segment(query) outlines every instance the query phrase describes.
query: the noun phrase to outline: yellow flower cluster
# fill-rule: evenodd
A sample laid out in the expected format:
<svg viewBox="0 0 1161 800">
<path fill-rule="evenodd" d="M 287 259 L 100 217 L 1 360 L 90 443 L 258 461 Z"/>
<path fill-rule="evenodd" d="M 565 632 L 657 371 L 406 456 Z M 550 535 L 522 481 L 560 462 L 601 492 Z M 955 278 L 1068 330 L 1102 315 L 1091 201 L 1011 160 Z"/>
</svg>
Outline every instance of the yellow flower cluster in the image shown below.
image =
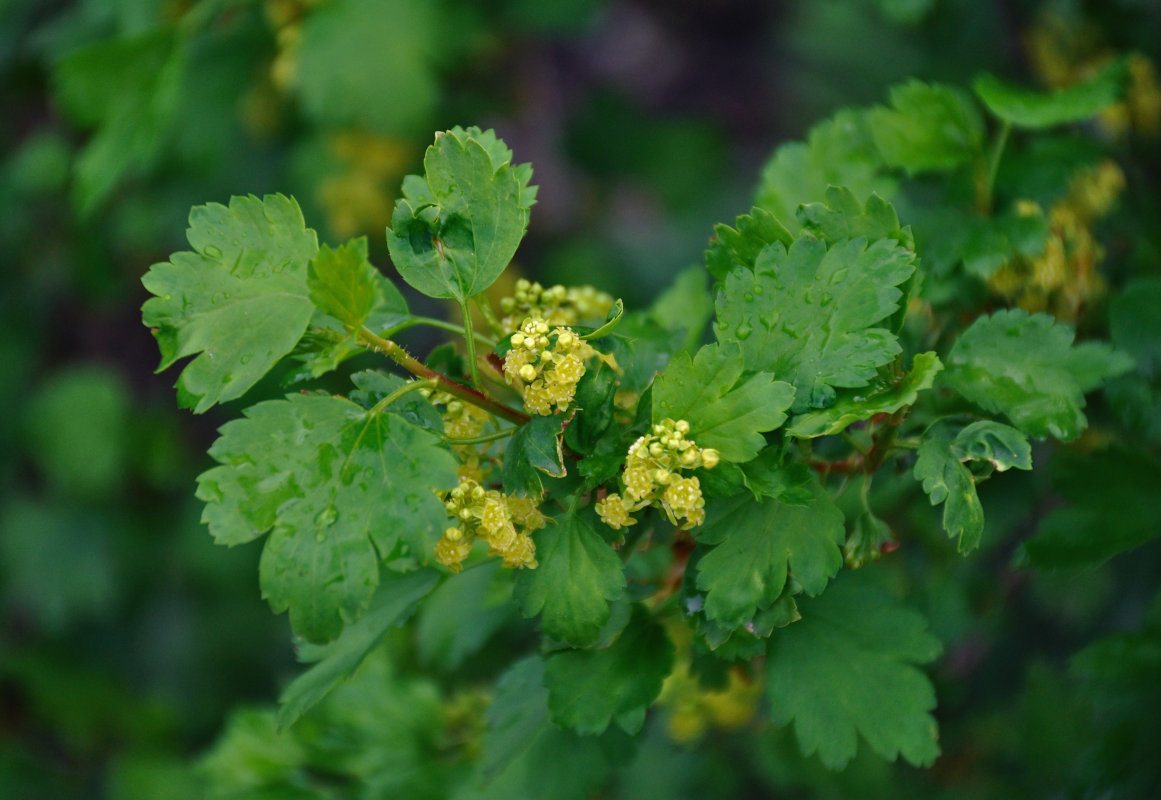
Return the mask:
<svg viewBox="0 0 1161 800">
<path fill-rule="evenodd" d="M 434 392 L 429 389 L 420 389 L 420 394 L 427 398 L 436 406 L 443 406 L 444 433 L 449 437 L 455 439 L 463 439 L 482 435 L 491 418 L 487 412 L 472 404 L 464 402 L 445 392 Z M 482 455 L 482 451 L 486 450 L 490 443 L 481 445 L 452 445 L 460 463 L 457 472 L 461 480 L 472 479 L 478 482 L 484 479 L 490 465 Z"/>
<path fill-rule="evenodd" d="M 688 645 L 678 643 L 679 654 L 674 670 L 664 683 L 657 703 L 669 709 L 667 724 L 669 736 L 680 744 L 691 744 L 700 739 L 711 726 L 720 729 L 735 729 L 747 725 L 755 716 L 763 688 L 762 683 L 737 668 L 731 669 L 725 687 L 715 691 L 705 690 L 689 669 Z"/>
<path fill-rule="evenodd" d="M 504 370 L 507 381 L 521 392 L 526 410 L 537 415 L 548 415 L 565 409 L 572 402 L 578 382 L 585 373 L 585 361 L 599 354 L 568 327 L 551 328 L 544 319 L 528 318 L 510 338 L 511 348 L 505 358 Z"/>
<path fill-rule="evenodd" d="M 520 278 L 516 283 L 514 295 L 500 300 L 501 311 L 504 315 L 500 322 L 506 332 L 515 331 L 522 321 L 529 317 L 542 319 L 552 326 L 568 326 L 587 321 L 603 320 L 615 301 L 613 297 L 590 286 L 572 287 L 567 288 L 561 285 L 545 288 L 539 283 Z"/>
<path fill-rule="evenodd" d="M 1123 172 L 1113 161 L 1105 161 L 1073 177 L 1067 196 L 1051 208 L 1048 214 L 1049 236 L 1043 253 L 1032 259 L 1017 259 L 998 270 L 988 281 L 992 289 L 1028 311 L 1049 311 L 1062 320 L 1075 320 L 1084 305 L 1104 291 L 1104 280 L 1096 268 L 1105 255 L 1091 231 L 1094 220 L 1110 212 L 1125 184 Z M 1038 204 L 1023 200 L 1015 206 L 1018 214 L 1029 216 L 1044 214 Z"/>
<path fill-rule="evenodd" d="M 624 472 L 621 478 L 623 493 L 608 495 L 596 504 L 597 511 L 603 522 L 615 530 L 634 524 L 637 520 L 629 516 L 634 512 L 651 505 L 662 509 L 673 525 L 699 526 L 705 519 L 704 502 L 698 477 L 683 477 L 681 472 L 700 468 L 711 469 L 719 463 L 720 455 L 713 448 L 699 448 L 693 440 L 687 438 L 690 428 L 687 421 L 666 419 L 654 425 L 648 435 L 640 437 L 629 449 Z"/>
<path fill-rule="evenodd" d="M 447 528 L 435 548 L 437 562 L 458 573 L 470 552 L 473 542 L 478 538 L 488 542 L 490 554 L 502 556 L 504 567 L 515 568 L 537 568 L 535 546 L 529 534 L 545 526 L 547 519 L 539 510 L 538 504 L 530 498 L 511 497 L 495 490 L 487 490 L 475 480 L 467 479 L 450 491 L 444 500 L 445 508 L 450 516 L 457 520 L 458 525 Z"/>
</svg>

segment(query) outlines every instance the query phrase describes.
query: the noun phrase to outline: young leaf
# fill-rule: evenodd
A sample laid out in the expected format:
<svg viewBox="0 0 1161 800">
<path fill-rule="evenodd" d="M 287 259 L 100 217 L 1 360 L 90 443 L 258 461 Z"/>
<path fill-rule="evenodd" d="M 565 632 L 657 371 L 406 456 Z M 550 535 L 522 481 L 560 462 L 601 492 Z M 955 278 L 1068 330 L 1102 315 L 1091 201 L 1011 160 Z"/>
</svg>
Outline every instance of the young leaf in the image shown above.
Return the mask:
<svg viewBox="0 0 1161 800">
<path fill-rule="evenodd" d="M 716 333 L 719 341 L 741 344 L 746 370 L 769 372 L 795 385 L 794 412 L 833 405 L 836 388 L 866 386 L 881 366 L 888 363 L 901 351 L 895 335 L 885 328 L 872 327 L 893 315 L 903 294 L 898 288 L 915 270 L 915 255 L 888 238 L 868 244 L 863 238 L 839 243 L 828 250 L 820 240 L 804 235 L 787 250 L 780 244 L 769 245 L 759 256 L 753 272 L 738 270 L 728 275 L 718 296 Z"/>
<path fill-rule="evenodd" d="M 949 537 L 958 539 L 958 550 L 962 553 L 970 552 L 979 545 L 984 525 L 983 510 L 976 491 L 974 477 L 953 449 L 951 443 L 942 439 L 933 438 L 923 441 L 919 448 L 913 476 L 919 480 L 932 505 L 944 503 L 942 526 Z"/>
<path fill-rule="evenodd" d="M 561 727 L 586 735 L 602 733 L 616 718 L 643 713 L 658 697 L 664 680 L 673 669 L 674 648 L 662 627 L 641 606 L 635 606 L 630 622 L 609 647 L 589 650 L 566 650 L 555 653 L 547 659 L 544 683 L 549 692 L 548 703 L 552 720 Z"/>
<path fill-rule="evenodd" d="M 400 389 L 409 382 L 396 375 L 373 370 L 364 370 L 351 375 L 351 381 L 357 388 L 349 392 L 349 399 L 368 410 L 391 393 Z M 444 433 L 444 420 L 440 413 L 427 398 L 423 397 L 417 390 L 405 394 L 396 400 L 385 409 L 397 414 L 412 424 L 439 434 Z"/>
<path fill-rule="evenodd" d="M 510 262 L 526 230 L 533 193 L 527 183 L 531 170 L 514 167 L 509 163 L 495 163 L 492 156 L 511 155 L 493 135 L 488 139 L 477 130 L 456 129 L 437 134 L 435 143 L 428 148 L 424 161 L 426 176 L 404 183 L 404 197 L 397 201 L 387 239 L 391 258 L 405 281 L 428 296 L 464 300 L 487 289 Z"/>
<path fill-rule="evenodd" d="M 379 273 L 369 262 L 367 256 L 367 241 L 365 237 L 359 237 L 336 249 L 323 245 L 309 266 L 307 281 L 311 299 L 317 308 L 345 325 L 356 328 L 366 322 L 372 311 L 383 299 L 379 291 Z"/>
<path fill-rule="evenodd" d="M 808 595 L 820 594 L 842 565 L 841 547 L 845 537 L 842 512 L 835 506 L 828 493 L 815 483 L 813 503 L 805 506 L 791 506 L 771 497 L 758 502 L 746 494 L 711 503 L 705 525 L 698 537 L 700 542 L 715 545 L 698 563 L 697 587 L 707 593 L 704 606 L 707 617 L 728 629 L 737 628 L 774 603 L 782 592 L 790 572 Z"/>
<path fill-rule="evenodd" d="M 937 374 L 944 368 L 934 351 L 915 355 L 911 370 L 895 385 L 890 385 L 879 391 L 862 394 L 854 392 L 844 392 L 831 408 L 807 412 L 795 417 L 787 431 L 789 435 L 801 438 L 808 438 L 839 433 L 854 422 L 869 419 L 878 414 L 895 412 L 916 402 L 920 392 L 931 388 Z"/>
<path fill-rule="evenodd" d="M 518 427 L 509 440 L 504 455 L 502 474 L 505 491 L 512 494 L 539 496 L 543 488 L 539 472 L 556 478 L 565 477 L 566 471 L 563 461 L 561 437 L 562 414 L 549 416 L 535 416 L 527 423 Z"/>
<path fill-rule="evenodd" d="M 1043 313 L 1030 315 L 1021 310 L 1007 310 L 977 319 L 956 341 L 947 359 L 943 381 L 969 400 L 988 411 L 1003 413 L 1024 433 L 1038 437 L 1053 436 L 1064 441 L 1075 439 L 1088 424 L 1081 409 L 1085 406 L 1084 393 L 1095 389 L 1107 378 L 1121 374 L 1132 368 L 1132 358 L 1102 343 L 1088 342 L 1073 346 L 1073 330 Z"/>
<path fill-rule="evenodd" d="M 379 587 L 372 605 L 364 616 L 344 630 L 341 636 L 317 653 L 314 666 L 296 678 L 281 695 L 277 723 L 279 730 L 289 727 L 304 713 L 324 698 L 331 690 L 355 671 L 367 656 L 382 640 L 390 628 L 400 624 L 410 616 L 418 602 L 429 594 L 440 576 L 433 569 L 408 573 L 388 573 Z"/>
<path fill-rule="evenodd" d="M 522 570 L 516 573 L 514 596 L 526 618 L 541 614 L 543 633 L 577 647 L 582 647 L 595 642 L 611 613 L 609 603 L 619 597 L 625 585 L 621 562 L 617 555 L 587 521 L 571 512 L 558 518 L 557 523 L 533 534 L 537 549 L 538 569 Z"/>
<path fill-rule="evenodd" d="M 449 488 L 456 483 L 455 460 L 434 435 L 388 413 L 373 415 L 343 398 L 316 395 L 291 395 L 287 399 L 262 402 L 245 410 L 246 418 L 227 423 L 209 453 L 220 465 L 199 476 L 198 497 L 207 503 L 202 517 L 219 543 L 237 545 L 274 529 L 261 557 L 260 578 L 263 594 L 277 613 L 289 609 L 293 629 L 309 641 L 324 642 L 336 638 L 345 624 L 360 617 L 378 585 L 380 561 L 399 551 L 421 562 L 428 561 L 432 537 L 445 526 L 446 513 L 432 489 Z"/>
<path fill-rule="evenodd" d="M 722 280 L 736 266 L 752 268 L 759 253 L 769 244 L 779 242 L 790 248 L 794 238 L 770 211 L 756 206 L 751 210 L 750 214 L 737 216 L 734 229 L 722 222 L 714 227 L 714 236 L 705 254 L 706 268 L 715 279 Z"/>
<path fill-rule="evenodd" d="M 1032 470 L 1031 448 L 1024 434 L 1009 426 L 990 420 L 982 420 L 968 425 L 959 432 L 952 444 L 952 450 L 962 460 L 989 461 L 996 470 L 1002 472 L 1013 467 L 1023 470 Z"/>
<path fill-rule="evenodd" d="M 824 201 L 802 205 L 798 208 L 797 216 L 803 230 L 829 242 L 862 237 L 869 241 L 887 238 L 894 239 L 905 248 L 914 249 L 914 240 L 910 228 L 901 228 L 896 211 L 892 205 L 877 194 L 871 194 L 864 206 L 850 190 L 844 187 L 829 186 L 826 191 Z"/>
<path fill-rule="evenodd" d="M 767 374 L 754 375 L 739 383 L 743 370 L 741 348 L 735 343 L 704 345 L 692 360 L 687 353 L 678 353 L 655 382 L 652 397 L 652 417 L 655 424 L 666 418 L 689 421 L 689 437 L 699 446 L 717 449 L 726 461 L 742 463 L 754 458 L 765 445 L 764 432 L 778 428 L 787 418 L 786 411 L 794 400 L 794 387 Z"/>
<path fill-rule="evenodd" d="M 1102 69 L 1088 78 L 1070 86 L 1044 93 L 1031 90 L 1003 80 L 989 73 L 984 73 L 976 77 L 972 84 L 973 90 L 988 109 L 999 118 L 1012 125 L 1024 128 L 1045 128 L 1088 119 L 1121 98 L 1128 73 L 1128 60 L 1122 58 L 1113 60 Z"/>
<path fill-rule="evenodd" d="M 928 766 L 939 754 L 937 723 L 930 713 L 935 706 L 935 693 L 928 678 L 915 666 L 935 660 L 942 647 L 928 632 L 925 618 L 895 602 L 891 596 L 866 577 L 866 570 L 847 574 L 819 597 L 799 602 L 802 619 L 771 636 L 767 659 L 767 696 L 772 720 L 780 726 L 792 722 L 803 755 L 817 754 L 826 768 L 841 769 L 856 755 L 860 735 L 883 759 L 894 760 L 900 755 L 914 766 Z"/>
<path fill-rule="evenodd" d="M 1071 569 L 1096 567 L 1118 554 L 1139 546 L 1161 535 L 1161 505 L 1157 503 L 1158 489 L 1161 484 L 1161 461 L 1147 452 L 1115 446 L 1107 450 L 1082 454 L 1061 454 L 1054 464 L 1054 485 L 1068 504 L 1052 511 L 1040 524 L 1037 535 L 1024 543 L 1026 561 L 1041 569 Z"/>
<path fill-rule="evenodd" d="M 983 125 L 977 110 L 971 100 L 952 87 L 913 80 L 890 88 L 889 96 L 892 108 L 878 106 L 867 112 L 867 120 L 877 147 L 887 165 L 904 169 L 910 175 L 926 172 L 951 170 L 975 157 L 982 147 Z"/>
<path fill-rule="evenodd" d="M 306 284 L 307 266 L 318 250 L 315 232 L 306 228 L 298 203 L 281 195 L 269 195 L 261 200 L 253 196 L 232 198 L 228 207 L 216 203 L 193 208 L 187 237 L 193 250 L 173 254 L 170 261 L 153 265 L 141 281 L 154 296 L 142 308 L 144 325 L 153 328 L 162 356 L 159 372 L 185 356 L 200 354 L 184 368 L 178 380 L 179 400 L 200 414 L 216 403 L 239 397 L 263 377 L 278 360 L 290 353 L 307 328 L 314 310 Z"/>
</svg>

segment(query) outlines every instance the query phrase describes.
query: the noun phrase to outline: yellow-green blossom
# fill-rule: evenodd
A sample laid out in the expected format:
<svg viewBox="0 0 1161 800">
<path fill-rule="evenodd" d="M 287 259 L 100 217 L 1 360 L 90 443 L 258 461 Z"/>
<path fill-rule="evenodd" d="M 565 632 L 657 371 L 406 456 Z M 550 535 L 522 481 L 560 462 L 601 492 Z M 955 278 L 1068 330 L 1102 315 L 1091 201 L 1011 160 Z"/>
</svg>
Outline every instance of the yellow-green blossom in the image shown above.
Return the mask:
<svg viewBox="0 0 1161 800">
<path fill-rule="evenodd" d="M 533 568 L 537 566 L 535 546 L 529 534 L 545 525 L 546 520 L 534 501 L 529 498 L 510 497 L 496 490 L 488 490 L 472 479 L 465 479 L 447 494 L 444 502 L 446 511 L 458 524 L 447 529 L 435 549 L 437 561 L 455 572 L 459 572 L 476 538 L 488 542 L 489 554 L 501 556 L 503 565 L 510 568 Z"/>
<path fill-rule="evenodd" d="M 507 381 L 521 392 L 526 410 L 537 415 L 549 415 L 567 408 L 575 395 L 577 384 L 585 373 L 585 361 L 599 354 L 568 327 L 551 328 L 544 319 L 528 318 L 510 338 L 511 348 L 505 358 L 504 370 Z"/>
<path fill-rule="evenodd" d="M 533 317 L 543 320 L 552 326 L 571 326 L 582 322 L 602 320 L 614 303 L 614 298 L 589 286 L 567 288 L 561 285 L 544 288 L 540 283 L 519 279 L 516 283 L 514 295 L 501 300 L 500 305 L 503 316 L 499 323 L 506 332 L 515 332 L 523 320 Z"/>
<path fill-rule="evenodd" d="M 660 508 L 673 525 L 698 526 L 705 518 L 704 503 L 699 480 L 696 476 L 684 477 L 682 472 L 700 468 L 711 469 L 719 463 L 720 455 L 713 448 L 699 448 L 692 439 L 687 438 L 690 429 L 687 421 L 666 419 L 652 427 L 651 433 L 637 439 L 629 449 L 621 482 L 624 494 L 610 494 L 595 506 L 602 521 L 616 530 L 637 522 L 629 514 L 651 505 Z"/>
</svg>

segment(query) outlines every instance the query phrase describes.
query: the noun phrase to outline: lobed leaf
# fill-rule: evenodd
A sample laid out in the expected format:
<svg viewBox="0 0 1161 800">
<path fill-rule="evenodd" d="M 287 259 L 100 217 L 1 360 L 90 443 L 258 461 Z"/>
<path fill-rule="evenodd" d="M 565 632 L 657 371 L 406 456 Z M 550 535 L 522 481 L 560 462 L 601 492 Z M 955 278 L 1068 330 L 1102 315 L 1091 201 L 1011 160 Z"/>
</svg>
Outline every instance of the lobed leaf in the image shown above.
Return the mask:
<svg viewBox="0 0 1161 800">
<path fill-rule="evenodd" d="M 797 217 L 804 231 L 828 242 L 834 242 L 862 237 L 870 241 L 888 238 L 896 240 L 900 245 L 908 249 L 915 249 L 914 238 L 909 227 L 901 228 L 895 208 L 876 193 L 871 194 L 865 205 L 846 187 L 830 186 L 826 190 L 823 201 L 801 205 L 797 212 Z"/>
<path fill-rule="evenodd" d="M 938 373 L 943 369 L 943 365 L 934 351 L 915 355 L 911 370 L 895 385 L 887 385 L 878 391 L 864 393 L 844 392 L 830 408 L 812 411 L 796 416 L 787 430 L 789 435 L 801 438 L 808 438 L 839 433 L 855 422 L 870 419 L 879 414 L 894 413 L 915 403 L 920 392 L 931 388 Z"/>
<path fill-rule="evenodd" d="M 311 300 L 318 310 L 334 318 L 345 325 L 356 328 L 364 324 L 374 309 L 383 302 L 378 272 L 369 262 L 367 256 L 367 239 L 361 236 L 334 250 L 324 244 L 309 264 L 307 282 Z"/>
<path fill-rule="evenodd" d="M 535 192 L 528 184 L 532 170 L 526 165 L 515 167 L 510 164 L 511 152 L 490 132 L 458 128 L 437 134 L 424 159 L 425 177 L 411 176 L 404 184 L 404 197 L 397 201 L 387 237 L 391 258 L 404 280 L 428 296 L 463 301 L 487 289 L 508 265 L 525 233 Z"/>
<path fill-rule="evenodd" d="M 643 607 L 636 605 L 628 624 L 608 647 L 586 650 L 567 650 L 554 653 L 547 660 L 544 678 L 551 718 L 557 725 L 583 735 L 603 733 L 614 720 L 627 718 L 644 720 L 644 712 L 658 697 L 664 680 L 673 669 L 674 647 L 664 630 Z"/>
<path fill-rule="evenodd" d="M 894 761 L 899 755 L 915 766 L 929 766 L 940 753 L 937 724 L 930 712 L 936 706 L 935 692 L 928 678 L 915 666 L 933 661 L 941 651 L 940 643 L 928 633 L 926 620 L 919 614 L 904 607 L 860 572 L 846 574 L 819 597 L 800 601 L 802 620 L 777 632 L 770 640 L 767 658 L 767 697 L 773 722 L 781 726 L 792 722 L 803 755 L 817 754 L 826 768 L 841 769 L 857 754 L 859 736 L 881 757 Z"/>
<path fill-rule="evenodd" d="M 1085 406 L 1084 393 L 1095 389 L 1106 379 L 1127 372 L 1134 365 L 1130 357 L 1102 343 L 1088 342 L 1073 346 L 1073 330 L 1043 313 L 1030 315 L 1021 310 L 1007 310 L 978 318 L 956 341 L 947 359 L 943 381 L 973 403 L 989 411 L 1005 414 L 1018 429 L 1031 436 L 1041 437 L 1052 436 L 1064 441 L 1075 439 L 1087 426 L 1087 420 L 1081 409 Z"/>
<path fill-rule="evenodd" d="M 959 91 L 949 86 L 913 80 L 893 87 L 889 93 L 891 107 L 878 106 L 867 112 L 867 123 L 873 133 L 874 142 L 887 166 L 902 168 L 911 175 L 927 172 L 951 170 L 973 159 L 981 150 L 984 131 L 982 121 L 974 104 Z"/>
<path fill-rule="evenodd" d="M 503 484 L 506 492 L 522 496 L 540 496 L 543 490 L 540 472 L 555 478 L 565 477 L 566 471 L 563 460 L 561 427 L 563 414 L 548 416 L 535 416 L 525 424 L 518 427 L 509 440 L 505 450 L 502 471 Z"/>
<path fill-rule="evenodd" d="M 734 229 L 722 222 L 714 227 L 714 236 L 705 254 L 706 268 L 715 279 L 722 280 L 734 267 L 752 268 L 758 255 L 768 245 L 778 241 L 787 247 L 791 246 L 794 238 L 769 210 L 755 206 L 748 215 L 741 215 L 736 218 Z"/>
<path fill-rule="evenodd" d="M 753 271 L 737 270 L 728 275 L 718 296 L 716 334 L 720 342 L 740 344 L 747 371 L 764 371 L 793 384 L 797 390 L 792 410 L 799 413 L 812 408 L 826 408 L 835 402 L 835 389 L 867 386 L 879 367 L 891 362 L 901 349 L 893 332 L 876 326 L 896 312 L 902 293 L 898 286 L 908 280 L 916 269 L 915 255 L 888 238 L 868 244 L 863 238 L 840 242 L 830 248 L 814 237 L 802 236 L 787 250 L 780 244 L 771 244 L 760 253 Z"/>
<path fill-rule="evenodd" d="M 611 612 L 609 602 L 618 598 L 624 589 L 625 581 L 620 558 L 588 522 L 572 512 L 557 518 L 557 523 L 533 534 L 539 565 L 535 570 L 521 570 L 516 574 L 514 596 L 526 618 L 540 614 L 544 634 L 581 648 L 596 641 Z"/>
<path fill-rule="evenodd" d="M 973 475 L 953 449 L 951 442 L 940 438 L 927 439 L 921 443 L 914 469 L 915 478 L 921 481 L 924 492 L 928 495 L 931 505 L 944 504 L 942 526 L 948 536 L 958 540 L 958 548 L 961 553 L 968 553 L 979 545 L 984 525 L 983 509 L 977 494 Z"/>
<path fill-rule="evenodd" d="M 260 581 L 264 595 L 276 613 L 289 609 L 293 629 L 309 641 L 324 642 L 335 638 L 365 611 L 379 581 L 379 563 L 390 556 L 406 555 L 424 564 L 430 559 L 431 538 L 443 529 L 447 514 L 432 489 L 449 488 L 456 483 L 455 461 L 436 436 L 390 413 L 372 415 L 347 399 L 318 395 L 290 395 L 287 399 L 262 402 L 245 410 L 245 418 L 227 423 L 209 453 L 220 465 L 198 476 L 198 497 L 207 503 L 202 517 L 219 543 L 237 545 L 272 531 L 261 557 Z"/>
<path fill-rule="evenodd" d="M 215 404 L 240 397 L 296 346 L 315 312 L 307 288 L 307 265 L 319 249 L 314 231 L 307 229 L 297 202 L 281 195 L 269 195 L 261 200 L 253 196 L 232 198 L 229 207 L 214 203 L 192 209 L 187 237 L 193 250 L 172 254 L 170 261 L 153 265 L 141 281 L 153 297 L 143 305 L 143 322 L 152 329 L 163 356 L 158 372 L 187 356 L 197 355 L 183 370 L 177 383 L 180 402 L 200 414 Z"/>
<path fill-rule="evenodd" d="M 740 627 L 760 612 L 771 607 L 782 593 L 790 573 L 808 595 L 820 594 L 842 565 L 841 547 L 845 537 L 842 514 L 824 489 L 812 481 L 813 499 L 809 505 L 788 505 L 779 499 L 769 498 L 758 501 L 745 494 L 712 502 L 707 511 L 707 520 L 697 539 L 714 547 L 698 561 L 697 588 L 706 592 L 705 607 L 706 616 L 728 630 Z"/>
<path fill-rule="evenodd" d="M 652 396 L 652 418 L 655 424 L 666 418 L 689 421 L 689 438 L 702 447 L 714 448 L 728 461 L 743 463 L 755 457 L 766 443 L 762 433 L 778 428 L 787 418 L 786 411 L 794 400 L 794 387 L 767 374 L 754 375 L 741 382 L 743 367 L 741 347 L 733 343 L 704 345 L 692 359 L 685 353 L 677 354 L 655 381 Z"/>
</svg>

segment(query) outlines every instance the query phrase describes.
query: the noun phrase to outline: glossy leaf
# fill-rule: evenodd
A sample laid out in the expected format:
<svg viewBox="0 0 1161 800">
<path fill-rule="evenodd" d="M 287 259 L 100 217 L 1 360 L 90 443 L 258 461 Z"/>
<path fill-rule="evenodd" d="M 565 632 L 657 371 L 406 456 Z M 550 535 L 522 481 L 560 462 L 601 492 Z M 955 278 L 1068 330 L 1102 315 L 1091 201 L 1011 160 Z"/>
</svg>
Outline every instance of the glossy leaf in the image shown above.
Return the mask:
<svg viewBox="0 0 1161 800">
<path fill-rule="evenodd" d="M 487 290 L 509 263 L 526 231 L 534 191 L 528 185 L 531 169 L 510 164 L 511 154 L 493 134 L 457 128 L 437 134 L 424 159 L 425 177 L 414 176 L 404 183 L 404 197 L 397 201 L 387 239 L 392 260 L 406 282 L 430 297 L 463 300 Z"/>
<path fill-rule="evenodd" d="M 652 395 L 653 421 L 658 423 L 667 418 L 688 421 L 690 426 L 689 438 L 702 447 L 715 448 L 726 461 L 741 463 L 753 459 L 766 444 L 763 433 L 778 428 L 787 418 L 786 411 L 794 400 L 795 387 L 768 374 L 757 374 L 742 381 L 743 365 L 741 348 L 735 343 L 704 345 L 692 359 L 686 353 L 678 353 L 655 382 Z"/>
<path fill-rule="evenodd" d="M 526 618 L 541 614 L 541 624 L 544 634 L 581 648 L 594 642 L 611 613 L 609 603 L 620 596 L 625 585 L 621 562 L 617 555 L 586 520 L 574 514 L 566 514 L 556 519 L 556 523 L 534 534 L 539 565 L 535 570 L 522 570 L 517 573 L 514 595 Z"/>
<path fill-rule="evenodd" d="M 879 367 L 891 362 L 901 349 L 894 333 L 878 325 L 895 313 L 903 293 L 898 287 L 910 278 L 915 269 L 915 255 L 888 238 L 868 244 L 863 238 L 839 243 L 828 250 L 823 242 L 808 235 L 797 240 L 788 251 L 780 244 L 770 245 L 760 253 L 753 272 L 738 270 L 728 275 L 718 296 L 716 334 L 720 342 L 741 345 L 746 370 L 767 372 L 796 386 L 794 412 L 833 405 L 836 389 L 867 386 Z"/>
<path fill-rule="evenodd" d="M 1044 314 L 1030 315 L 1020 310 L 1007 310 L 979 318 L 957 339 L 948 356 L 942 381 L 985 410 L 1005 414 L 1018 429 L 1031 436 L 1042 437 L 1052 436 L 1067 442 L 1075 438 L 1087 427 L 1087 420 L 1081 409 L 1085 406 L 1084 393 L 1095 389 L 1106 379 L 1132 369 L 1133 359 L 1101 342 L 1089 342 L 1073 345 L 1073 330 Z"/>
<path fill-rule="evenodd" d="M 236 545 L 272 531 L 261 558 L 260 577 L 263 594 L 277 613 L 289 609 L 293 629 L 309 641 L 324 642 L 336 638 L 346 624 L 362 616 L 379 582 L 379 565 L 385 558 L 405 555 L 422 563 L 429 560 L 434 536 L 443 529 L 447 514 L 432 490 L 456 485 L 455 461 L 435 436 L 389 413 L 373 415 L 347 400 L 331 396 L 291 395 L 285 400 L 266 401 L 246 409 L 246 418 L 227 423 L 209 453 L 221 464 L 199 476 L 198 496 L 207 503 L 203 516 L 218 543 Z"/>
<path fill-rule="evenodd" d="M 917 402 L 920 392 L 930 389 L 938 373 L 944 368 L 935 352 L 917 354 L 914 358 L 911 369 L 896 385 L 888 385 L 878 392 L 843 392 L 831 408 L 807 412 L 795 417 L 787 430 L 788 435 L 803 438 L 837 434 L 853 423 L 870 419 L 878 414 L 894 413 Z"/>
<path fill-rule="evenodd" d="M 716 501 L 707 509 L 707 521 L 698 536 L 700 542 L 714 546 L 698 562 L 697 588 L 706 592 L 705 609 L 707 617 L 728 629 L 737 628 L 774 603 L 782 593 L 790 573 L 807 594 L 815 595 L 823 591 L 842 565 L 841 547 L 845 537 L 842 514 L 825 491 L 815 483 L 813 502 L 809 505 L 788 505 L 773 497 L 758 501 L 747 495 Z"/>
<path fill-rule="evenodd" d="M 177 383 L 180 401 L 200 414 L 217 403 L 239 397 L 264 376 L 277 361 L 291 352 L 305 331 L 315 310 L 306 283 L 308 264 L 318 250 L 315 233 L 306 227 L 297 202 L 280 195 L 269 195 L 261 200 L 253 196 L 232 198 L 229 207 L 214 203 L 193 208 L 187 235 L 193 250 L 174 253 L 170 261 L 153 265 L 141 281 L 154 296 L 143 305 L 143 322 L 153 330 L 162 354 L 159 372 L 185 356 L 197 355 L 183 370 Z"/>
</svg>

